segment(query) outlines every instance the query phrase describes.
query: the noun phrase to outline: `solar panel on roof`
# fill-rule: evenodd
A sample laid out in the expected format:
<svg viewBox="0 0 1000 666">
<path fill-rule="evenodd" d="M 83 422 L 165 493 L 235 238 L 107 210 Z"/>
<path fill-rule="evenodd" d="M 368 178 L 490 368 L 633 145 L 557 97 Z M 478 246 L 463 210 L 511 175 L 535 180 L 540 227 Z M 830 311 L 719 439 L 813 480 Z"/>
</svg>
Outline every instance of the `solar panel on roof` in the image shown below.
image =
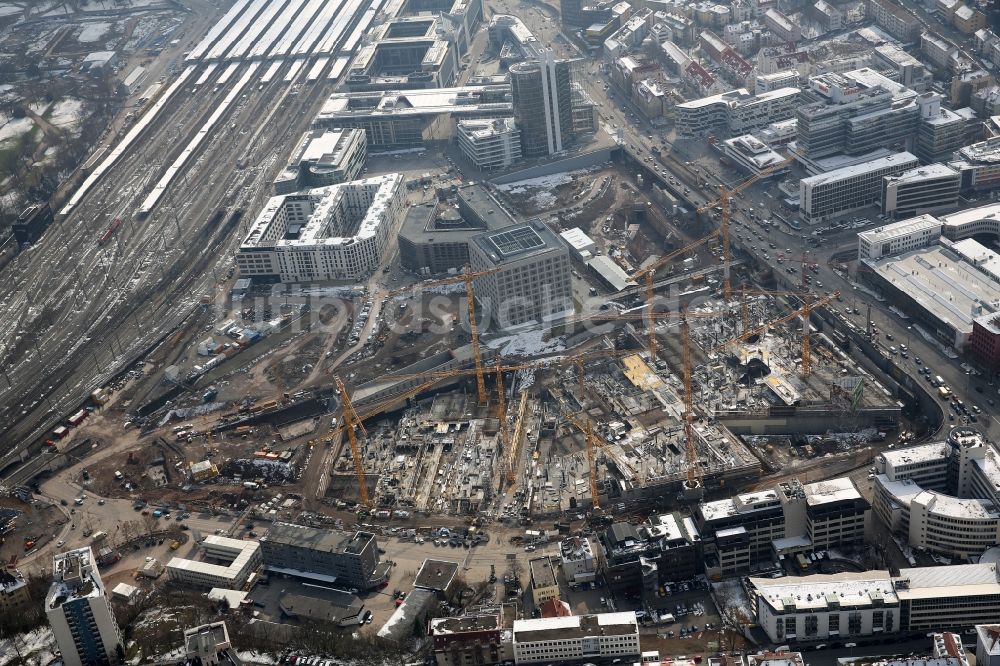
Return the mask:
<svg viewBox="0 0 1000 666">
<path fill-rule="evenodd" d="M 489 237 L 501 254 L 507 256 L 544 246 L 544 242 L 534 230 L 529 227 L 521 227 L 519 228 L 501 232 Z"/>
</svg>

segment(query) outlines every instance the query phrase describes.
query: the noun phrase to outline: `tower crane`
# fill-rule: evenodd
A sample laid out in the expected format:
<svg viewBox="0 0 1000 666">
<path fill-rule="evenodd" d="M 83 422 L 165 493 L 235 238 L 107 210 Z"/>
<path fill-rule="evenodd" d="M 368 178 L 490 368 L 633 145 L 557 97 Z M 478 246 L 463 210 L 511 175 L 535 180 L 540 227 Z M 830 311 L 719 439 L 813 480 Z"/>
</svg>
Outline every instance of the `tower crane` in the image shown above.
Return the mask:
<svg viewBox="0 0 1000 666">
<path fill-rule="evenodd" d="M 808 376 L 811 371 L 811 354 L 809 317 L 813 309 L 825 306 L 840 295 L 840 291 L 835 291 L 813 301 L 813 294 L 802 295 L 805 301 L 802 307 L 777 319 L 768 322 L 752 329 L 746 329 L 739 335 L 712 348 L 707 352 L 711 354 L 721 351 L 730 345 L 742 342 L 754 335 L 759 335 L 776 326 L 780 325 L 800 316 L 804 317 L 804 330 L 802 342 L 802 376 Z"/>
<path fill-rule="evenodd" d="M 342 428 L 347 430 L 356 475 L 358 480 L 360 502 L 370 510 L 372 506 L 368 493 L 366 480 L 360 448 L 355 430 L 355 426 L 360 429 L 363 434 L 367 435 L 362 422 L 349 398 L 345 385 L 339 376 L 335 376 L 335 384 L 341 400 L 343 415 L 343 423 Z"/>
<path fill-rule="evenodd" d="M 687 471 L 687 478 L 685 484 L 685 494 L 694 498 L 701 493 L 702 481 L 694 439 L 693 424 L 694 409 L 693 390 L 693 365 L 690 344 L 690 331 L 685 308 L 682 312 L 681 325 L 682 360 L 683 370 L 682 374 L 684 393 L 683 399 L 684 403 L 683 426 L 685 435 Z"/>
<path fill-rule="evenodd" d="M 760 180 L 767 177 L 792 162 L 794 158 L 788 157 L 748 178 L 732 188 L 728 188 L 724 185 L 719 186 L 719 198 L 715 201 L 705 204 L 696 211 L 700 214 L 705 212 L 718 205 L 721 209 L 721 220 L 718 232 L 721 236 L 723 248 L 724 274 L 724 296 L 728 302 L 732 297 L 732 286 L 730 272 L 731 253 L 729 228 L 730 214 L 730 203 L 731 197 L 746 189 Z"/>
<path fill-rule="evenodd" d="M 481 271 L 472 271 L 470 266 L 466 266 L 466 270 L 458 275 L 426 281 L 412 286 L 390 291 L 386 296 L 391 297 L 428 288 L 453 284 L 461 282 L 465 283 L 469 319 L 471 344 L 473 352 L 478 399 L 480 405 L 485 404 L 487 400 L 487 395 L 481 357 L 478 329 L 476 319 L 473 283 L 475 279 L 495 273 L 500 269 L 492 269 Z"/>
<path fill-rule="evenodd" d="M 629 276 L 636 281 L 641 279 L 645 281 L 646 301 L 649 315 L 653 315 L 654 307 L 654 296 L 653 283 L 655 272 L 677 257 L 701 246 L 719 235 L 718 230 L 713 232 L 680 248 L 660 257 L 651 264 Z M 651 359 L 655 360 L 657 346 L 652 326 L 650 324 L 648 347 Z"/>
</svg>

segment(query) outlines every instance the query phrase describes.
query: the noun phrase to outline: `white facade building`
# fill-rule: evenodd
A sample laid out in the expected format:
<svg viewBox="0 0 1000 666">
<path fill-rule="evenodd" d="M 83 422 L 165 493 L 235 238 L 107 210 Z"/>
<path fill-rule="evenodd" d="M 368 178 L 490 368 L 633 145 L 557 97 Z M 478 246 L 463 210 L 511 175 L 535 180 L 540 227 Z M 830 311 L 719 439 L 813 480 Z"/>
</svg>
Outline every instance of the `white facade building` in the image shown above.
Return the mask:
<svg viewBox="0 0 1000 666">
<path fill-rule="evenodd" d="M 899 632 L 924 632 L 943 626 L 957 629 L 969 628 L 995 618 L 1000 610 L 1000 583 L 996 563 L 957 565 L 902 569 L 895 578 L 887 571 L 848 572 L 835 574 L 819 574 L 793 578 L 749 578 L 750 596 L 755 599 L 758 624 L 775 644 L 832 640 L 849 641 L 854 638 L 885 636 Z"/>
<path fill-rule="evenodd" d="M 757 175 L 761 172 L 777 165 L 784 161 L 785 157 L 773 149 L 761 140 L 750 134 L 746 134 L 732 138 L 723 141 L 723 153 L 739 167 L 753 175 Z M 788 170 L 787 166 L 773 170 L 769 175 L 780 175 Z"/>
<path fill-rule="evenodd" d="M 947 441 L 882 452 L 876 459 L 877 474 L 874 489 L 874 510 L 894 532 L 906 535 L 911 546 L 956 558 L 971 558 L 1000 543 L 1000 452 L 977 431 L 967 428 L 954 428 L 950 433 Z"/>
<path fill-rule="evenodd" d="M 691 137 L 721 131 L 735 136 L 763 128 L 774 122 L 793 117 L 800 102 L 800 90 L 796 87 L 782 87 L 755 95 L 750 94 L 745 88 L 686 102 L 676 105 L 678 135 Z"/>
<path fill-rule="evenodd" d="M 305 189 L 326 186 L 353 180 L 360 175 L 365 166 L 367 157 L 367 145 L 365 131 L 357 128 L 343 129 L 310 130 L 303 135 L 292 152 L 287 164 L 274 181 L 275 194 L 285 194 Z"/>
<path fill-rule="evenodd" d="M 369 275 L 377 266 L 387 245 L 390 233 L 405 213 L 404 180 L 402 174 L 390 174 L 311 190 L 304 193 L 272 197 L 253 223 L 236 256 L 241 277 L 277 278 L 282 282 L 301 282 L 355 279 Z"/>
<path fill-rule="evenodd" d="M 579 257 L 584 260 L 588 259 L 595 254 L 597 248 L 596 244 L 583 230 L 578 227 L 574 227 L 560 232 L 560 237 L 573 252 Z"/>
<path fill-rule="evenodd" d="M 458 121 L 456 134 L 459 147 L 465 155 L 478 169 L 489 171 L 507 168 L 522 159 L 520 133 L 513 118 L 495 118 L 493 119 L 471 119 Z"/>
<path fill-rule="evenodd" d="M 597 572 L 597 562 L 591 542 L 585 537 L 572 537 L 561 541 L 560 548 L 563 572 L 567 581 L 578 583 L 587 582 L 594 580 Z"/>
<path fill-rule="evenodd" d="M 881 226 L 858 234 L 858 258 L 877 260 L 887 256 L 893 256 L 931 245 L 937 242 L 941 235 L 942 227 L 941 221 L 931 215 L 921 215 L 917 217 Z"/>
<path fill-rule="evenodd" d="M 918 159 L 907 151 L 886 157 L 806 178 L 800 180 L 800 208 L 805 218 L 813 224 L 875 204 L 881 199 L 883 177 L 898 175 L 919 165 Z"/>
<path fill-rule="evenodd" d="M 55 555 L 53 559 L 53 581 L 45 600 L 45 613 L 62 655 L 61 661 L 67 666 L 111 664 L 121 661 L 119 651 L 123 649 L 122 637 L 90 546 Z"/>
<path fill-rule="evenodd" d="M 977 666 L 1000 666 L 1000 624 L 986 624 L 976 626 L 977 641 L 975 653 Z"/>
<path fill-rule="evenodd" d="M 634 612 L 618 612 L 591 615 L 522 620 L 515 620 L 513 627 L 514 660 L 518 664 L 541 662 L 550 663 L 591 658 L 612 658 L 636 656 L 640 654 L 638 623 Z"/>
<path fill-rule="evenodd" d="M 211 535 L 205 538 L 199 545 L 208 558 L 229 563 L 219 564 L 173 557 L 167 564 L 168 577 L 171 581 L 197 587 L 239 589 L 245 584 L 250 575 L 263 564 L 260 542 Z"/>
</svg>

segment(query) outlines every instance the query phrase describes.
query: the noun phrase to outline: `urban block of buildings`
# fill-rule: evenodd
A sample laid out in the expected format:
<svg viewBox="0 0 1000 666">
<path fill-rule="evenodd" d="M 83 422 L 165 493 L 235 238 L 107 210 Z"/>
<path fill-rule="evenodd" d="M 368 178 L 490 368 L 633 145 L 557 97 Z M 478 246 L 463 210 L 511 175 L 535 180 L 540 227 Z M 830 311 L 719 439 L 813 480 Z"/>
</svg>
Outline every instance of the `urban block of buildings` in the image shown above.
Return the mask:
<svg viewBox="0 0 1000 666">
<path fill-rule="evenodd" d="M 374 588 L 387 579 L 390 564 L 380 562 L 377 540 L 374 534 L 361 531 L 345 532 L 280 523 L 275 523 L 260 540 L 264 568 L 272 573 L 317 581 L 329 584 L 336 582 L 339 586 L 356 589 L 360 591 Z"/>
<path fill-rule="evenodd" d="M 268 279 L 284 282 L 301 282 L 357 279 L 369 275 L 376 269 L 388 242 L 390 231 L 404 214 L 404 185 L 402 174 L 390 174 L 310 190 L 304 193 L 280 195 L 271 198 L 251 226 L 235 257 L 242 277 Z"/>
</svg>

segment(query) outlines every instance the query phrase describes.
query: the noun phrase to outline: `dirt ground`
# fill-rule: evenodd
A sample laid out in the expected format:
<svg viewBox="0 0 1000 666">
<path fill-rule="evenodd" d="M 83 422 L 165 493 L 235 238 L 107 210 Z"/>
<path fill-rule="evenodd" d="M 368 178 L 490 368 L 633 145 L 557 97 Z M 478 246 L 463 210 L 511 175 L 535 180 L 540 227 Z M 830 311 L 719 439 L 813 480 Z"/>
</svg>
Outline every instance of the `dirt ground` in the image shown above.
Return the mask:
<svg viewBox="0 0 1000 666">
<path fill-rule="evenodd" d="M 56 507 L 42 503 L 26 504 L 13 497 L 0 497 L 0 512 L 11 509 L 19 513 L 15 519 L 16 528 L 0 538 L 0 562 L 10 562 L 12 557 L 19 558 L 50 541 L 59 528 L 68 521 Z M 27 549 L 25 547 L 27 540 L 35 541 L 35 545 Z"/>
</svg>

